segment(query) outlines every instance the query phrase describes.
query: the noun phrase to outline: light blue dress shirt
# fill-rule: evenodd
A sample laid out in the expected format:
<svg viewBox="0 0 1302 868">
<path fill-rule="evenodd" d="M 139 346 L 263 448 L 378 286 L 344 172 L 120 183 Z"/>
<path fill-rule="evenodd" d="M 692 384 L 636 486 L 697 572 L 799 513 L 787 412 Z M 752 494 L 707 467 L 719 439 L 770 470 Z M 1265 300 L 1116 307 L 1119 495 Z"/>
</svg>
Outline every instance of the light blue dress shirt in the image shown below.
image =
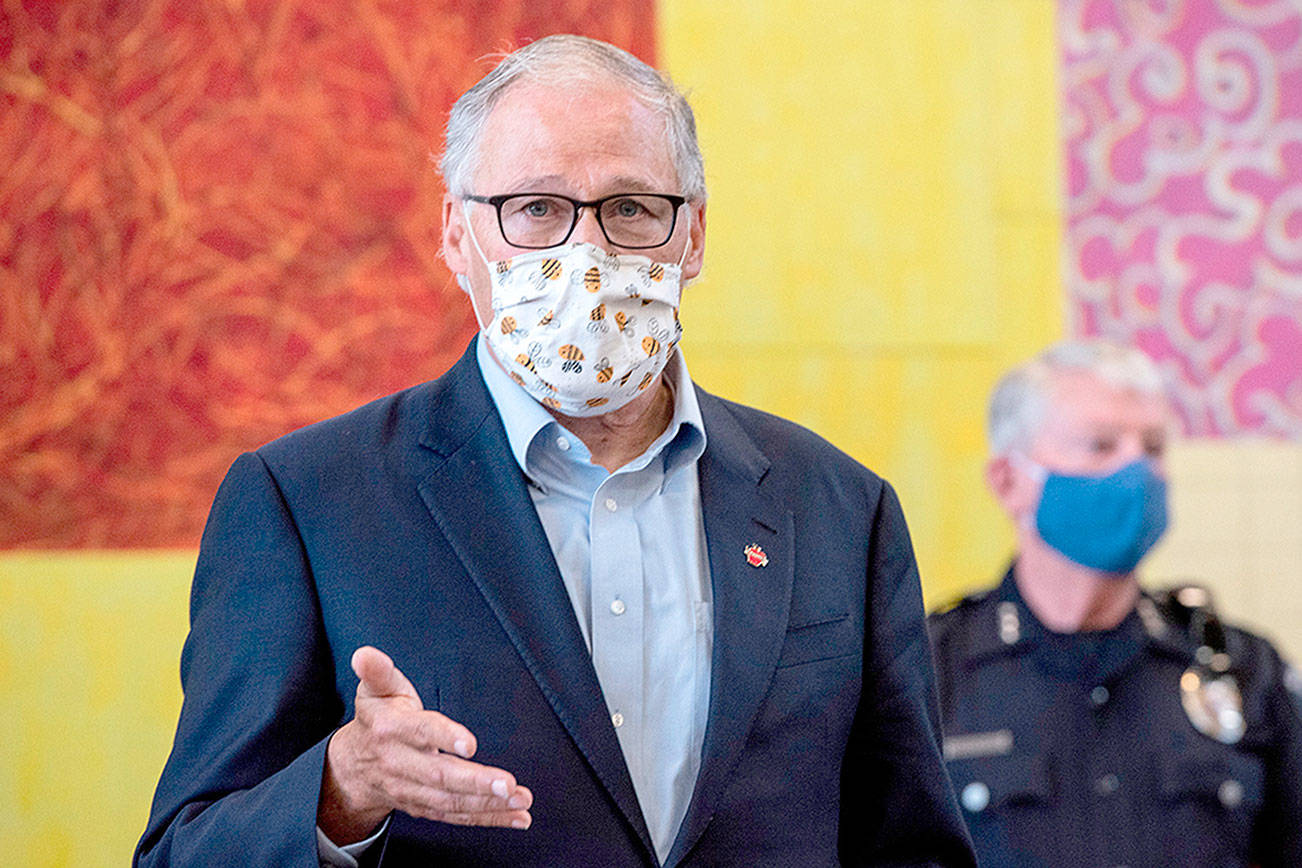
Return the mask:
<svg viewBox="0 0 1302 868">
<path fill-rule="evenodd" d="M 664 373 L 673 394 L 673 416 L 666 430 L 637 458 L 612 473 L 592 463 L 589 450 L 501 369 L 481 339 L 477 339 L 477 360 L 538 513 L 589 651 L 657 856 L 665 860 L 687 810 L 700 765 L 708 709 L 713 631 L 711 586 L 696 463 L 705 450 L 706 435 L 697 400 L 681 353 L 675 352 Z"/>
</svg>

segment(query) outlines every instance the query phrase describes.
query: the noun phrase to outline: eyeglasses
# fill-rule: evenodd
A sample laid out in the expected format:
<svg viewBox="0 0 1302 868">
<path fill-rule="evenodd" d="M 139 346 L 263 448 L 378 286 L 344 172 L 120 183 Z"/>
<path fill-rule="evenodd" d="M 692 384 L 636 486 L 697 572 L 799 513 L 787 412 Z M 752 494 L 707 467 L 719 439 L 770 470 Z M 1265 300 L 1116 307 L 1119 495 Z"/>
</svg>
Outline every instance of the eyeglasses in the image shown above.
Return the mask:
<svg viewBox="0 0 1302 868">
<path fill-rule="evenodd" d="M 656 248 L 667 243 L 673 234 L 679 209 L 686 201 L 685 197 L 666 194 L 617 194 L 590 201 L 582 201 L 555 194 L 521 193 L 490 196 L 465 195 L 465 200 L 492 205 L 496 211 L 500 230 L 505 241 L 515 247 L 538 249 L 553 247 L 565 243 L 574 231 L 581 208 L 592 208 L 604 236 L 611 245 L 627 249 Z"/>
</svg>

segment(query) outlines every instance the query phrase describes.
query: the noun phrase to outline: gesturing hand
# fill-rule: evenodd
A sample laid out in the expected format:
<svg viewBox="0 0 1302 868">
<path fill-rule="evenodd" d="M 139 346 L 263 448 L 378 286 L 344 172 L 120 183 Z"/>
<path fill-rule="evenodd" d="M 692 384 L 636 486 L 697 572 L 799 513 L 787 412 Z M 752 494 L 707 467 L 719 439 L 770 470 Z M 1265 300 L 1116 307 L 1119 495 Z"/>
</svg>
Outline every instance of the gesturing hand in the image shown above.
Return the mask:
<svg viewBox="0 0 1302 868">
<path fill-rule="evenodd" d="M 476 751 L 476 738 L 467 728 L 436 711 L 425 710 L 416 690 L 385 653 L 366 645 L 356 650 L 350 664 L 360 680 L 356 695 L 354 718 L 337 731 L 328 746 L 317 823 L 331 840 L 341 845 L 365 838 L 392 810 L 452 824 L 528 828 L 533 794 L 506 771 L 469 761 Z"/>
</svg>

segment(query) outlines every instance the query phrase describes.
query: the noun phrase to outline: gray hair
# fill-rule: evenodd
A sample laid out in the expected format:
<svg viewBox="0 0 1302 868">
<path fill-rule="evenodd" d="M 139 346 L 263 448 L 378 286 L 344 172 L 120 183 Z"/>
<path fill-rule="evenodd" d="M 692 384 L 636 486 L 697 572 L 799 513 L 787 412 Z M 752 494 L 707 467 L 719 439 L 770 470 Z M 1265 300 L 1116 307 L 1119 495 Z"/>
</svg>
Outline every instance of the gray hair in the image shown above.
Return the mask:
<svg viewBox="0 0 1302 868">
<path fill-rule="evenodd" d="M 665 75 L 624 50 L 604 42 L 576 35 L 562 34 L 541 38 L 505 56 L 493 70 L 468 90 L 454 103 L 447 122 L 445 149 L 439 164 L 449 192 L 459 197 L 471 193 L 470 182 L 476 164 L 482 131 L 492 109 L 511 85 L 523 79 L 552 84 L 614 80 L 628 88 L 632 95 L 648 108 L 664 117 L 668 142 L 678 176 L 681 194 L 693 201 L 704 201 L 706 192 L 703 162 L 697 139 L 694 115 L 685 97 Z"/>
<path fill-rule="evenodd" d="M 988 410 L 987 427 L 991 453 L 996 456 L 1029 449 L 1046 418 L 1054 377 L 1067 372 L 1081 372 L 1091 374 L 1113 387 L 1158 396 L 1165 396 L 1163 379 L 1155 363 L 1141 351 L 1104 340 L 1093 339 L 1060 342 L 1052 345 L 1033 358 L 1007 372 L 998 382 L 991 396 Z"/>
</svg>

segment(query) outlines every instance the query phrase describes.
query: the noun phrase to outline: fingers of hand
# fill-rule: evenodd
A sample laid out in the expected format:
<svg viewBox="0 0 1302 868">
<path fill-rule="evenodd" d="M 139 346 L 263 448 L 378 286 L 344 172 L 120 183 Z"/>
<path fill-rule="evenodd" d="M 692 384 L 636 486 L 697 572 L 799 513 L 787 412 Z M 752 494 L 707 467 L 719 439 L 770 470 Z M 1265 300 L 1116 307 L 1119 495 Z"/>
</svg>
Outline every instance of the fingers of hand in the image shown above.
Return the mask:
<svg viewBox="0 0 1302 868">
<path fill-rule="evenodd" d="M 468 759 L 473 756 L 477 748 L 476 738 L 467 728 L 438 712 L 412 709 L 407 703 L 392 699 L 364 699 L 359 693 L 355 718 L 365 727 L 377 753 L 389 745 L 401 746 L 423 752 L 439 751 Z"/>
<path fill-rule="evenodd" d="M 527 828 L 531 822 L 532 792 L 518 784 L 510 772 L 470 761 L 477 744 L 469 730 L 437 711 L 412 710 L 391 699 L 359 699 L 355 721 L 362 729 L 358 758 L 366 766 L 372 792 L 382 793 L 386 804 L 410 814 L 455 824 Z"/>
<path fill-rule="evenodd" d="M 409 814 L 461 825 L 496 826 L 527 828 L 532 819 L 528 812 L 534 801 L 529 789 L 518 784 L 509 772 L 440 753 L 408 757 L 386 767 L 389 777 L 389 790 L 398 808 Z"/>
<path fill-rule="evenodd" d="M 383 652 L 371 646 L 362 646 L 353 653 L 351 665 L 359 680 L 357 695 L 359 700 L 364 697 L 369 698 L 399 697 L 409 700 L 413 699 L 420 705 L 419 695 L 406 677 L 395 665 L 390 657 Z"/>
</svg>

